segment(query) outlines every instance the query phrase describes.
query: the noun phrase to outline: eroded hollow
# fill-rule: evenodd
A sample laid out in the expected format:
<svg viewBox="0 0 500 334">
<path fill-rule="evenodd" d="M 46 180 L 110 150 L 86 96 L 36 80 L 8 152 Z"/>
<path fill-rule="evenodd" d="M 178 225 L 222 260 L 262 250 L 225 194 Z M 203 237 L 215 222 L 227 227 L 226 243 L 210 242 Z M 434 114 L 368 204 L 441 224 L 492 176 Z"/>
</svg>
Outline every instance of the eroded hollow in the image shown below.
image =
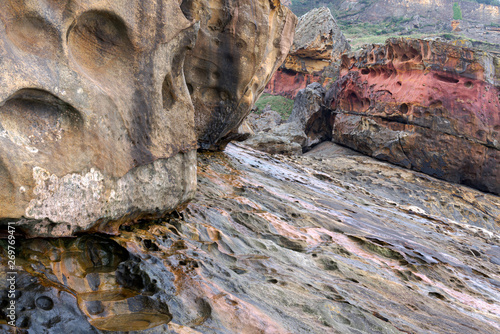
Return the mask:
<svg viewBox="0 0 500 334">
<path fill-rule="evenodd" d="M 356 93 L 351 91 L 347 96 L 348 97 L 344 98 L 340 101 L 340 108 L 346 111 L 362 112 L 368 110 L 368 109 L 370 105 L 370 100 L 367 98 L 360 98 Z"/>
<path fill-rule="evenodd" d="M 9 39 L 14 45 L 23 51 L 34 54 L 41 57 L 53 58 L 57 52 L 61 49 L 61 39 L 58 31 L 51 23 L 38 16 L 28 16 L 17 19 L 12 23 L 6 25 L 6 32 Z"/>
<path fill-rule="evenodd" d="M 170 75 L 167 75 L 164 80 L 162 86 L 162 94 L 163 108 L 167 110 L 169 110 L 175 102 L 176 98 L 174 93 L 172 79 Z"/>
<path fill-rule="evenodd" d="M 22 89 L 9 98 L 0 109 L 0 122 L 1 126 L 7 134 L 13 141 L 20 140 L 27 144 L 35 145 L 39 143 L 46 143 L 52 141 L 58 141 L 67 136 L 80 131 L 83 125 L 83 119 L 81 114 L 69 104 L 61 100 L 57 97 L 45 91 L 36 89 Z"/>
<path fill-rule="evenodd" d="M 120 61 L 125 61 L 131 57 L 133 48 L 129 38 L 126 26 L 122 19 L 112 13 L 103 11 L 90 11 L 83 14 L 75 20 L 68 32 L 67 38 L 70 51 L 75 60 L 83 67 L 92 71 L 97 71 L 113 73 L 113 64 Z"/>
<path fill-rule="evenodd" d="M 459 81 L 458 79 L 446 76 L 439 74 L 434 74 L 434 78 L 440 81 L 448 83 L 458 83 Z"/>
<path fill-rule="evenodd" d="M 409 108 L 408 104 L 404 103 L 400 105 L 400 109 L 401 113 L 405 114 L 408 113 L 409 109 Z"/>
</svg>

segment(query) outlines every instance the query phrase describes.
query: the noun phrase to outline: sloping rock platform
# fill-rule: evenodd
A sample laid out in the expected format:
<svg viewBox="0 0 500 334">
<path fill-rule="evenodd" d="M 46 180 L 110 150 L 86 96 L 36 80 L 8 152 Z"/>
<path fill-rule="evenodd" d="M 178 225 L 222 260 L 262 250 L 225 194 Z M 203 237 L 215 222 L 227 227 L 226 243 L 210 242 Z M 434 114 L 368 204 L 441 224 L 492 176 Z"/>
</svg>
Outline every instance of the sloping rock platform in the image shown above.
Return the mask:
<svg viewBox="0 0 500 334">
<path fill-rule="evenodd" d="M 198 158 L 198 191 L 195 199 L 183 213 L 162 221 L 158 220 L 122 228 L 119 236 L 82 237 L 70 240 L 18 239 L 24 252 L 18 256 L 18 326 L 21 333 L 101 333 L 105 328 L 116 332 L 136 329 L 130 333 L 476 333 L 500 333 L 500 238 L 499 234 L 500 198 L 463 186 L 449 183 L 364 156 L 331 143 L 322 143 L 302 157 L 271 156 L 242 146 L 229 145 L 225 152 L 200 154 Z M 0 283 L 6 285 L 5 270 L 1 270 Z M 2 264 L 7 265 L 6 255 L 2 252 Z M 7 326 L 2 326 L 0 331 L 7 333 Z M 2 295 L 2 306 L 8 300 Z"/>
</svg>

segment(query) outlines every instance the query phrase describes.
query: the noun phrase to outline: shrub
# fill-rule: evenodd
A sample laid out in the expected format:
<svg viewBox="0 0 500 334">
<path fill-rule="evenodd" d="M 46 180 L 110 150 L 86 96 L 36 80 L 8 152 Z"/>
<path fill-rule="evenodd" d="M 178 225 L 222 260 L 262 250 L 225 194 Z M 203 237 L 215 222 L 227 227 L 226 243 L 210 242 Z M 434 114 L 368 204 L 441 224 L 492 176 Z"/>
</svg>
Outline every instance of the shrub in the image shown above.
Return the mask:
<svg viewBox="0 0 500 334">
<path fill-rule="evenodd" d="M 458 3 L 454 2 L 456 3 L 453 3 L 453 19 L 456 20 L 462 20 L 462 14 L 461 9 Z"/>
</svg>

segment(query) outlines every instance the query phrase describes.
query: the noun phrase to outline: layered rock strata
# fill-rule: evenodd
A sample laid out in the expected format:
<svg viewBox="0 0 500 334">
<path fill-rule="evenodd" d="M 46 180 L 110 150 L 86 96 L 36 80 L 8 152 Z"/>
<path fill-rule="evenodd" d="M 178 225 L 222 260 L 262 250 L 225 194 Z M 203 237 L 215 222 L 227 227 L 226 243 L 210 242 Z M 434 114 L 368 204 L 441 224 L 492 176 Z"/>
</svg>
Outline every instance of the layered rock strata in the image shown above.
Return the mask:
<svg viewBox="0 0 500 334">
<path fill-rule="evenodd" d="M 199 154 L 198 193 L 182 214 L 123 227 L 120 236 L 82 236 L 70 239 L 17 239 L 23 250 L 17 257 L 17 329 L 7 327 L 6 307 L 0 308 L 0 332 L 57 333 L 93 334 L 136 330 L 136 334 L 237 333 L 443 333 L 496 333 L 500 331 L 500 276 L 500 240 L 497 219 L 500 214 L 500 198 L 467 187 L 438 180 L 423 174 L 373 159 L 326 141 L 301 157 L 272 156 L 230 144 L 224 152 Z M 9 270 L 4 266 L 0 271 L 0 306 L 9 303 L 6 274 Z M 7 241 L 0 239 L 0 265 L 7 266 Z"/>
<path fill-rule="evenodd" d="M 300 89 L 304 89 L 308 85 L 313 82 L 319 82 L 324 85 L 334 80 L 339 70 L 334 61 L 339 59 L 340 55 L 346 51 L 350 50 L 350 47 L 332 15 L 329 9 L 325 7 L 321 7 L 310 11 L 301 17 L 298 22 L 295 34 L 294 42 L 284 63 L 274 75 L 266 88 L 266 91 L 272 93 L 294 98 Z"/>
<path fill-rule="evenodd" d="M 484 191 L 500 194 L 500 71 L 500 59 L 486 53 L 435 41 L 408 39 L 389 39 L 385 45 L 373 45 L 362 51 L 342 58 L 342 76 L 328 92 L 327 105 L 337 112 L 334 123 L 333 140 L 371 156 L 426 173 L 439 178 L 469 185 Z"/>
<path fill-rule="evenodd" d="M 254 103 L 261 94 L 274 72 L 284 60 L 292 44 L 297 19 L 295 15 L 278 0 L 238 1 L 210 0 L 184 0 L 181 6 L 184 13 L 191 20 L 200 21 L 201 26 L 196 45 L 189 53 L 186 59 L 186 81 L 196 110 L 195 121 L 199 147 L 203 149 L 215 150 L 223 148 L 232 137 L 232 132 L 236 130 L 244 118 L 249 114 Z"/>
</svg>

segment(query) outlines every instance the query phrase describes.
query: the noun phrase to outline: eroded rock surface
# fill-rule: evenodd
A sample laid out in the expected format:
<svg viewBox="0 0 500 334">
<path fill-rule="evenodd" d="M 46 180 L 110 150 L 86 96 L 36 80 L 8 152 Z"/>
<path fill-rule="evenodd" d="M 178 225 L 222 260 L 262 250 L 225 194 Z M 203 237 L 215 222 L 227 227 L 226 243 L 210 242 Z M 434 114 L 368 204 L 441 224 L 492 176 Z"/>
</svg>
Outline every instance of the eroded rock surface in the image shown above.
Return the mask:
<svg viewBox="0 0 500 334">
<path fill-rule="evenodd" d="M 325 107 L 324 103 L 325 95 L 325 89 L 320 83 L 312 83 L 305 88 L 299 91 L 295 99 L 293 108 L 291 114 L 284 124 L 279 125 L 269 120 L 269 116 L 264 113 L 260 116 L 253 116 L 246 119 L 255 124 L 258 121 L 262 121 L 261 130 L 251 134 L 243 144 L 267 153 L 276 154 L 299 155 L 308 150 L 313 146 L 332 139 L 332 129 L 335 118 L 335 114 L 330 109 Z"/>
<path fill-rule="evenodd" d="M 499 233 L 500 197 L 435 179 L 424 174 L 391 165 L 326 142 L 301 157 L 270 156 L 242 146 L 229 145 L 224 153 L 200 154 L 198 166 L 199 193 L 183 214 L 123 227 L 119 236 L 98 238 L 86 236 L 67 240 L 17 239 L 23 250 L 18 256 L 18 330 L 33 333 L 104 333 L 93 325 L 99 318 L 117 331 L 126 331 L 130 323 L 147 325 L 156 315 L 168 319 L 167 308 L 173 319 L 168 323 L 130 333 L 486 333 L 500 332 L 500 314 L 500 237 Z M 120 307 L 126 299 L 115 300 L 125 292 L 139 302 Z M 112 322 L 113 318 L 124 313 L 135 321 Z M 6 265 L 6 248 L 2 247 L 2 265 Z M 8 298 L 3 294 L 0 303 L 4 305 Z M 0 284 L 7 284 L 1 275 Z"/>
<path fill-rule="evenodd" d="M 333 132 L 333 140 L 371 156 L 413 169 L 450 181 L 466 184 L 485 191 L 500 194 L 500 81 L 500 59 L 489 54 L 435 41 L 408 39 L 390 39 L 383 45 L 373 45 L 360 52 L 342 58 L 342 76 L 327 94 L 327 104 L 337 112 Z"/>
<path fill-rule="evenodd" d="M 284 63 L 273 76 L 266 89 L 268 92 L 294 98 L 299 90 L 303 89 L 312 82 L 320 82 L 323 86 L 335 79 L 338 74 L 338 67 L 336 61 L 338 61 L 342 53 L 351 50 L 349 44 L 338 26 L 329 9 L 325 7 L 321 7 L 312 10 L 301 17 L 297 25 L 294 41 L 289 53 Z"/>
<path fill-rule="evenodd" d="M 123 218 L 136 219 L 142 216 L 159 216 L 178 207 L 193 197 L 196 184 L 195 165 L 196 139 L 193 107 L 184 76 L 184 59 L 187 49 L 194 47 L 199 27 L 184 16 L 178 1 L 172 0 L 133 1 L 124 6 L 122 1 L 109 0 L 96 2 L 88 1 L 55 2 L 19 1 L 2 1 L 0 5 L 0 162 L 0 220 L 26 218 L 25 226 L 29 233 L 55 237 L 93 228 L 110 232 L 114 227 L 106 224 Z"/>
<path fill-rule="evenodd" d="M 200 21 L 201 25 L 196 46 L 189 54 L 186 60 L 186 79 L 196 111 L 195 119 L 199 148 L 214 150 L 222 148 L 232 139 L 231 134 L 249 113 L 254 103 L 261 94 L 273 73 L 283 62 L 292 44 L 297 17 L 277 0 L 240 1 L 210 0 L 184 0 L 181 6 L 184 13 L 189 19 Z"/>
<path fill-rule="evenodd" d="M 304 89 L 299 91 L 294 102 L 293 110 L 287 122 L 292 123 L 296 123 L 300 125 L 307 137 L 303 147 L 305 149 L 322 142 L 331 139 L 331 133 L 335 115 L 327 108 L 324 107 L 325 89 L 318 83 L 312 83 Z"/>
</svg>

